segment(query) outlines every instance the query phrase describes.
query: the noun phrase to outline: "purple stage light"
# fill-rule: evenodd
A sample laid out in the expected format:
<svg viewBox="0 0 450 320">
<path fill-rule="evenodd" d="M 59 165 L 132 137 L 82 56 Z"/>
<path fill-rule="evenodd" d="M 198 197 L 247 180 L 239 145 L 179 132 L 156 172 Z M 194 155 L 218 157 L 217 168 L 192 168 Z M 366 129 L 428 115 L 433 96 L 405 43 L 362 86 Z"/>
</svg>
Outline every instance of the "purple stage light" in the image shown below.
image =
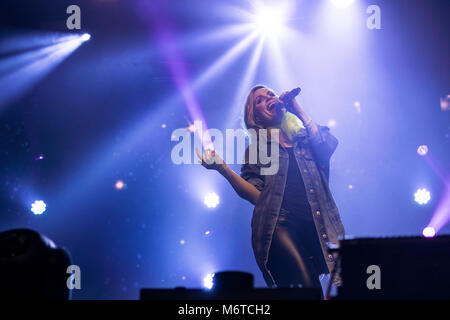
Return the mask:
<svg viewBox="0 0 450 320">
<path fill-rule="evenodd" d="M 430 226 L 429 226 L 423 229 L 423 235 L 426 237 L 434 237 L 436 234 L 436 232 L 434 228 Z"/>
<path fill-rule="evenodd" d="M 169 69 L 173 82 L 182 98 L 189 114 L 190 119 L 194 120 L 198 120 L 202 122 L 205 128 L 205 134 L 199 137 L 203 145 L 212 145 L 211 140 L 207 133 L 207 124 L 204 118 L 202 110 L 195 93 L 193 89 L 193 83 L 191 83 L 190 78 L 189 71 L 185 63 L 182 55 L 175 45 L 177 42 L 176 34 L 169 17 L 166 13 L 166 9 L 163 1 L 156 1 L 149 11 L 152 17 L 157 36 L 157 43 L 162 53 L 167 60 Z"/>
<path fill-rule="evenodd" d="M 450 182 L 447 181 L 446 189 L 444 193 L 441 197 L 437 206 L 429 223 L 429 226 L 433 227 L 433 229 L 437 232 L 443 228 L 450 220 Z"/>
</svg>

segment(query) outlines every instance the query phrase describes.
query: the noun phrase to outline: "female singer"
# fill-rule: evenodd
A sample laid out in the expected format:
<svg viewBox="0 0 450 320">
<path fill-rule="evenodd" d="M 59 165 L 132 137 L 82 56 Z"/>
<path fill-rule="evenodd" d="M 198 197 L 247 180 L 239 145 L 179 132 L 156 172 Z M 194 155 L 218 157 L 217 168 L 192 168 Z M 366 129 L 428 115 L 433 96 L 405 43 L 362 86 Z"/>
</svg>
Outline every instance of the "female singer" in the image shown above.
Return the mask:
<svg viewBox="0 0 450 320">
<path fill-rule="evenodd" d="M 254 204 L 252 220 L 252 244 L 254 255 L 268 287 L 282 287 L 297 286 L 321 288 L 319 275 L 331 272 L 334 268 L 334 257 L 328 250 L 328 243 L 337 243 L 338 237 L 344 235 L 344 229 L 336 205 L 329 188 L 329 161 L 337 146 L 338 142 L 327 127 L 317 125 L 302 109 L 295 98 L 290 99 L 287 91 L 279 97 L 270 89 L 265 86 L 259 85 L 251 89 L 245 105 L 244 120 L 246 127 L 254 130 L 279 128 L 279 164 L 278 173 L 271 175 L 262 175 L 260 162 L 253 164 L 248 161 L 248 147 L 245 161 L 241 168 L 240 176 L 230 169 L 215 151 L 206 150 L 204 157 L 196 150 L 203 166 L 217 171 L 227 179 L 238 195 Z M 282 125 L 288 115 L 295 116 L 301 127 L 297 130 Z M 267 138 L 265 143 L 278 143 Z M 334 278 L 334 283 L 339 285 L 339 278 Z"/>
</svg>

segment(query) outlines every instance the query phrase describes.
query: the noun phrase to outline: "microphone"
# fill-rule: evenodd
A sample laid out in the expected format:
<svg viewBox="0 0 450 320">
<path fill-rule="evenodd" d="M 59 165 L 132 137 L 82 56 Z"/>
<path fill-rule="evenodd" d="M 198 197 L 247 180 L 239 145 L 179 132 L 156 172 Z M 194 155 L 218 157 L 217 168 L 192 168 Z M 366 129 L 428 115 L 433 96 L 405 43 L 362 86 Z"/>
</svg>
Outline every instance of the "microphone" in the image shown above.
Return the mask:
<svg viewBox="0 0 450 320">
<path fill-rule="evenodd" d="M 299 87 L 293 89 L 288 93 L 281 99 L 280 99 L 283 103 L 287 104 L 291 103 L 294 98 L 301 92 L 301 88 Z"/>
</svg>

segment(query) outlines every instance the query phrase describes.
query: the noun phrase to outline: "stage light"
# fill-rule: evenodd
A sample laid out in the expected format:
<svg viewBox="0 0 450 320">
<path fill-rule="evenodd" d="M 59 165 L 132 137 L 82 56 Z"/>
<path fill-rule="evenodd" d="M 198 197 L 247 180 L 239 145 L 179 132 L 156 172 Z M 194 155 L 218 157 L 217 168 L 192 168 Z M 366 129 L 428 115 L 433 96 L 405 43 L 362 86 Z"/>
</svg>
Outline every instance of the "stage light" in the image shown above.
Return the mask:
<svg viewBox="0 0 450 320">
<path fill-rule="evenodd" d="M 331 0 L 332 4 L 339 8 L 344 8 L 348 7 L 354 3 L 354 0 Z"/>
<path fill-rule="evenodd" d="M 423 234 L 426 237 L 434 237 L 436 233 L 434 228 L 430 226 L 429 226 L 425 228 L 424 227 Z"/>
<path fill-rule="evenodd" d="M 414 195 L 415 199 L 416 202 L 421 205 L 427 204 L 431 198 L 430 193 L 427 189 L 423 188 L 422 189 L 418 189 Z"/>
<path fill-rule="evenodd" d="M 204 198 L 204 203 L 208 208 L 212 208 L 216 207 L 219 203 L 219 197 L 216 193 L 212 192 L 207 194 L 206 195 Z"/>
<path fill-rule="evenodd" d="M 428 146 L 424 145 L 422 145 L 418 147 L 417 152 L 420 156 L 425 156 L 428 152 Z"/>
<path fill-rule="evenodd" d="M 204 232 L 204 237 L 210 237 L 212 235 L 212 231 L 210 230 L 208 230 Z"/>
<path fill-rule="evenodd" d="M 327 122 L 327 126 L 330 128 L 331 128 L 335 127 L 337 123 L 335 119 L 331 119 Z"/>
<path fill-rule="evenodd" d="M 209 290 L 213 288 L 214 282 L 213 283 L 214 273 L 208 273 L 203 279 L 203 286 L 207 289 Z"/>
<path fill-rule="evenodd" d="M 119 180 L 115 183 L 115 187 L 117 190 L 121 190 L 125 187 L 125 183 L 123 181 Z"/>
<path fill-rule="evenodd" d="M 65 35 L 53 36 L 53 43 L 49 45 L 43 46 L 36 43 L 36 47 L 24 52 L 16 52 L 14 47 L 8 48 L 9 47 L 1 48 L 2 53 L 6 53 L 6 57 L 2 58 L 0 62 L 0 89 L 0 112 L 5 107 L 11 105 L 14 101 L 22 96 L 55 68 L 76 49 L 81 45 L 82 41 L 80 41 L 81 35 L 73 34 Z M 48 38 L 44 33 L 43 38 L 43 43 L 47 43 Z M 6 37 L 5 41 L 9 41 Z M 12 68 L 10 66 L 17 66 Z"/>
<path fill-rule="evenodd" d="M 91 35 L 87 33 L 86 33 L 82 35 L 80 39 L 84 42 L 89 40 L 91 39 Z"/>
<path fill-rule="evenodd" d="M 31 210 L 35 215 L 40 215 L 46 211 L 46 205 L 44 201 L 40 200 L 36 200 L 32 205 Z"/>
<path fill-rule="evenodd" d="M 446 96 L 440 98 L 440 102 L 441 110 L 444 111 L 449 111 L 450 109 L 450 95 L 446 95 Z"/>
<path fill-rule="evenodd" d="M 284 25 L 286 21 L 286 11 L 281 7 L 268 7 L 261 5 L 255 8 L 257 9 L 255 10 L 253 22 L 255 30 L 259 33 L 260 36 L 269 36 L 274 38 L 280 34 L 283 29 Z"/>
</svg>

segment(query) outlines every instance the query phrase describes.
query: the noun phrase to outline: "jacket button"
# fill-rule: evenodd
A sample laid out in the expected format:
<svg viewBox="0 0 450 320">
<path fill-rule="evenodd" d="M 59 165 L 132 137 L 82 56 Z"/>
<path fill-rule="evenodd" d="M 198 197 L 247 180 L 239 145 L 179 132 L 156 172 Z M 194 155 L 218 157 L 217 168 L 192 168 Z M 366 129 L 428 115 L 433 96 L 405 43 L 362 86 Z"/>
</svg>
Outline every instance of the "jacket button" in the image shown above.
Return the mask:
<svg viewBox="0 0 450 320">
<path fill-rule="evenodd" d="M 303 169 L 303 172 L 306 173 L 308 171 L 305 169 Z"/>
<path fill-rule="evenodd" d="M 327 238 L 327 235 L 325 234 L 322 235 L 323 238 Z"/>
<path fill-rule="evenodd" d="M 316 211 L 316 215 L 320 215 L 320 211 Z"/>
<path fill-rule="evenodd" d="M 314 192 L 314 189 L 311 189 L 309 190 L 311 194 L 312 193 Z"/>
<path fill-rule="evenodd" d="M 329 260 L 332 260 L 333 258 L 334 257 L 330 254 L 327 256 Z"/>
</svg>

